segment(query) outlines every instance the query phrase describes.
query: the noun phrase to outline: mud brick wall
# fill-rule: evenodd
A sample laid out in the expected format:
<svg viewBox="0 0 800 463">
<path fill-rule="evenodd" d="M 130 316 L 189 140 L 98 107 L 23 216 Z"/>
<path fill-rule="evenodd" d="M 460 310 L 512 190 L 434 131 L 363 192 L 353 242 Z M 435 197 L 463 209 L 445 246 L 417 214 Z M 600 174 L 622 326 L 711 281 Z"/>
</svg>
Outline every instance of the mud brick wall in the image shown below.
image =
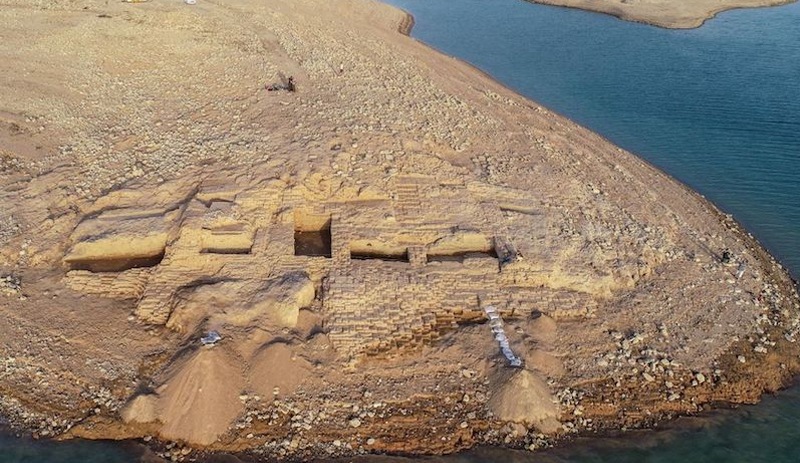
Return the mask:
<svg viewBox="0 0 800 463">
<path fill-rule="evenodd" d="M 64 278 L 68 287 L 78 292 L 89 294 L 94 294 L 115 299 L 125 300 L 130 299 L 139 299 L 144 293 L 151 272 L 151 268 L 137 268 L 122 272 L 96 273 L 88 271 L 78 270 L 69 271 Z"/>
</svg>

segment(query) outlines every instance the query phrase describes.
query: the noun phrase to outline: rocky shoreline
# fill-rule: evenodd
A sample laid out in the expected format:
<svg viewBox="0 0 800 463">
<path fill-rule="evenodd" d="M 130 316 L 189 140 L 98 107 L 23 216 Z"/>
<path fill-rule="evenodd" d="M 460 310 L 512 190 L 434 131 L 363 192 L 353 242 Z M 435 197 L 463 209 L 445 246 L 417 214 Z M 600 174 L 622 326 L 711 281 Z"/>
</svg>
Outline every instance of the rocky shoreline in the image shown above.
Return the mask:
<svg viewBox="0 0 800 463">
<path fill-rule="evenodd" d="M 786 384 L 797 371 L 800 304 L 795 283 L 752 237 L 703 198 L 645 162 L 570 121 L 506 89 L 483 73 L 407 37 L 414 18 L 374 1 L 352 0 L 333 6 L 314 0 L 258 5 L 243 0 L 190 6 L 168 0 L 103 6 L 77 0 L 59 0 L 42 7 L 16 2 L 0 16 L 10 38 L 0 51 L 16 53 L 0 73 L 9 77 L 0 97 L 0 200 L 10 206 L 0 212 L 1 407 L 12 426 L 43 438 L 138 439 L 177 462 L 213 451 L 298 461 L 376 453 L 407 455 L 450 453 L 483 444 L 538 450 L 580 436 L 644 427 L 725 403 L 751 403 Z M 509 346 L 524 362 L 524 368 L 509 368 L 486 317 L 490 305 L 502 317 Z M 280 77 L 293 76 L 298 88 L 288 92 Z M 199 340 L 213 331 L 222 337 L 206 346 Z"/>
</svg>

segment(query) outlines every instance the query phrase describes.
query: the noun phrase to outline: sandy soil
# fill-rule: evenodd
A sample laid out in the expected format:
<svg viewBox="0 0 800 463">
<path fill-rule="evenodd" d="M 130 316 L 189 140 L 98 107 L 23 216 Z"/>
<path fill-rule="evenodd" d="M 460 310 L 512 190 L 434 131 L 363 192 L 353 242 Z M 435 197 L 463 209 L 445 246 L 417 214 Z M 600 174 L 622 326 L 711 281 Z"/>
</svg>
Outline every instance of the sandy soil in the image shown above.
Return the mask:
<svg viewBox="0 0 800 463">
<path fill-rule="evenodd" d="M 440 54 L 398 32 L 411 22 L 402 12 L 369 0 L 201 1 L 192 7 L 176 0 L 102 4 L 87 0 L 4 0 L 0 15 L 0 408 L 14 425 L 44 437 L 139 438 L 178 461 L 198 451 L 242 451 L 265 457 L 302 459 L 370 453 L 445 453 L 485 443 L 535 449 L 581 433 L 645 426 L 721 402 L 749 403 L 786 383 L 798 369 L 798 298 L 788 274 L 729 217 L 664 174 L 593 133 L 508 90 L 466 64 Z M 292 252 L 293 232 L 326 227 L 325 210 L 334 210 L 332 257 L 299 257 Z M 524 360 L 524 369 L 508 369 L 480 307 L 484 299 L 500 303 L 510 347 Z M 294 76 L 297 92 L 266 91 L 281 75 Z M 376 245 L 365 238 L 399 224 L 403 233 Z M 224 337 L 214 348 L 201 346 L 199 337 L 214 328 Z M 350 251 L 386 258 L 348 261 Z M 517 248 L 512 260 L 498 251 Z M 480 256 L 457 256 L 465 248 Z"/>
<path fill-rule="evenodd" d="M 575 8 L 609 14 L 625 20 L 644 23 L 666 28 L 685 29 L 698 27 L 721 12 L 733 9 L 748 8 L 782 5 L 791 3 L 795 0 L 529 0 L 538 3 Z"/>
</svg>

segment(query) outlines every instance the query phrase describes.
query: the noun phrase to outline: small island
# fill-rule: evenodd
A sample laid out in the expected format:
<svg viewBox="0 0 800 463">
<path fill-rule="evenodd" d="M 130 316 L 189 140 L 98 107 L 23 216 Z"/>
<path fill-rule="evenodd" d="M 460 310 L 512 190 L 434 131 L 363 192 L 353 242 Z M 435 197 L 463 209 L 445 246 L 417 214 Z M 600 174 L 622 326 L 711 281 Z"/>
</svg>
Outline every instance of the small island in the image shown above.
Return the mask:
<svg viewBox="0 0 800 463">
<path fill-rule="evenodd" d="M 752 403 L 787 384 L 799 368 L 800 299 L 790 275 L 731 217 L 653 166 L 590 131 L 513 92 L 477 70 L 407 37 L 412 18 L 396 9 L 371 0 L 264 2 L 242 0 L 113 2 L 9 0 L 0 13 L 0 204 L 0 414 L 14 429 L 43 438 L 137 439 L 177 462 L 205 452 L 238 452 L 266 459 L 302 460 L 369 454 L 444 454 L 484 444 L 536 450 L 578 437 L 643 427 L 722 404 Z"/>
</svg>

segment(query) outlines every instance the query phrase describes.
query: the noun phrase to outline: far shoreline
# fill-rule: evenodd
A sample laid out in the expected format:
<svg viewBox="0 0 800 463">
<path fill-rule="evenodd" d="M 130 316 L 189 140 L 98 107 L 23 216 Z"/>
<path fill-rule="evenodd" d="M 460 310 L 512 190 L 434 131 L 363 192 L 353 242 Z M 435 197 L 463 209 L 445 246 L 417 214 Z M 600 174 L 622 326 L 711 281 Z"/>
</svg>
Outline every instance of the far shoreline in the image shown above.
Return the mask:
<svg viewBox="0 0 800 463">
<path fill-rule="evenodd" d="M 719 6 L 699 11 L 688 17 L 676 17 L 675 15 L 663 14 L 648 11 L 646 6 L 641 12 L 626 11 L 622 10 L 610 0 L 605 0 L 599 3 L 591 0 L 523 0 L 531 3 L 568 8 L 609 15 L 621 20 L 667 29 L 685 30 L 699 28 L 708 21 L 716 18 L 718 14 L 729 11 L 745 9 L 775 7 L 788 5 L 796 2 L 798 0 L 743 0 L 739 5 Z"/>
</svg>

